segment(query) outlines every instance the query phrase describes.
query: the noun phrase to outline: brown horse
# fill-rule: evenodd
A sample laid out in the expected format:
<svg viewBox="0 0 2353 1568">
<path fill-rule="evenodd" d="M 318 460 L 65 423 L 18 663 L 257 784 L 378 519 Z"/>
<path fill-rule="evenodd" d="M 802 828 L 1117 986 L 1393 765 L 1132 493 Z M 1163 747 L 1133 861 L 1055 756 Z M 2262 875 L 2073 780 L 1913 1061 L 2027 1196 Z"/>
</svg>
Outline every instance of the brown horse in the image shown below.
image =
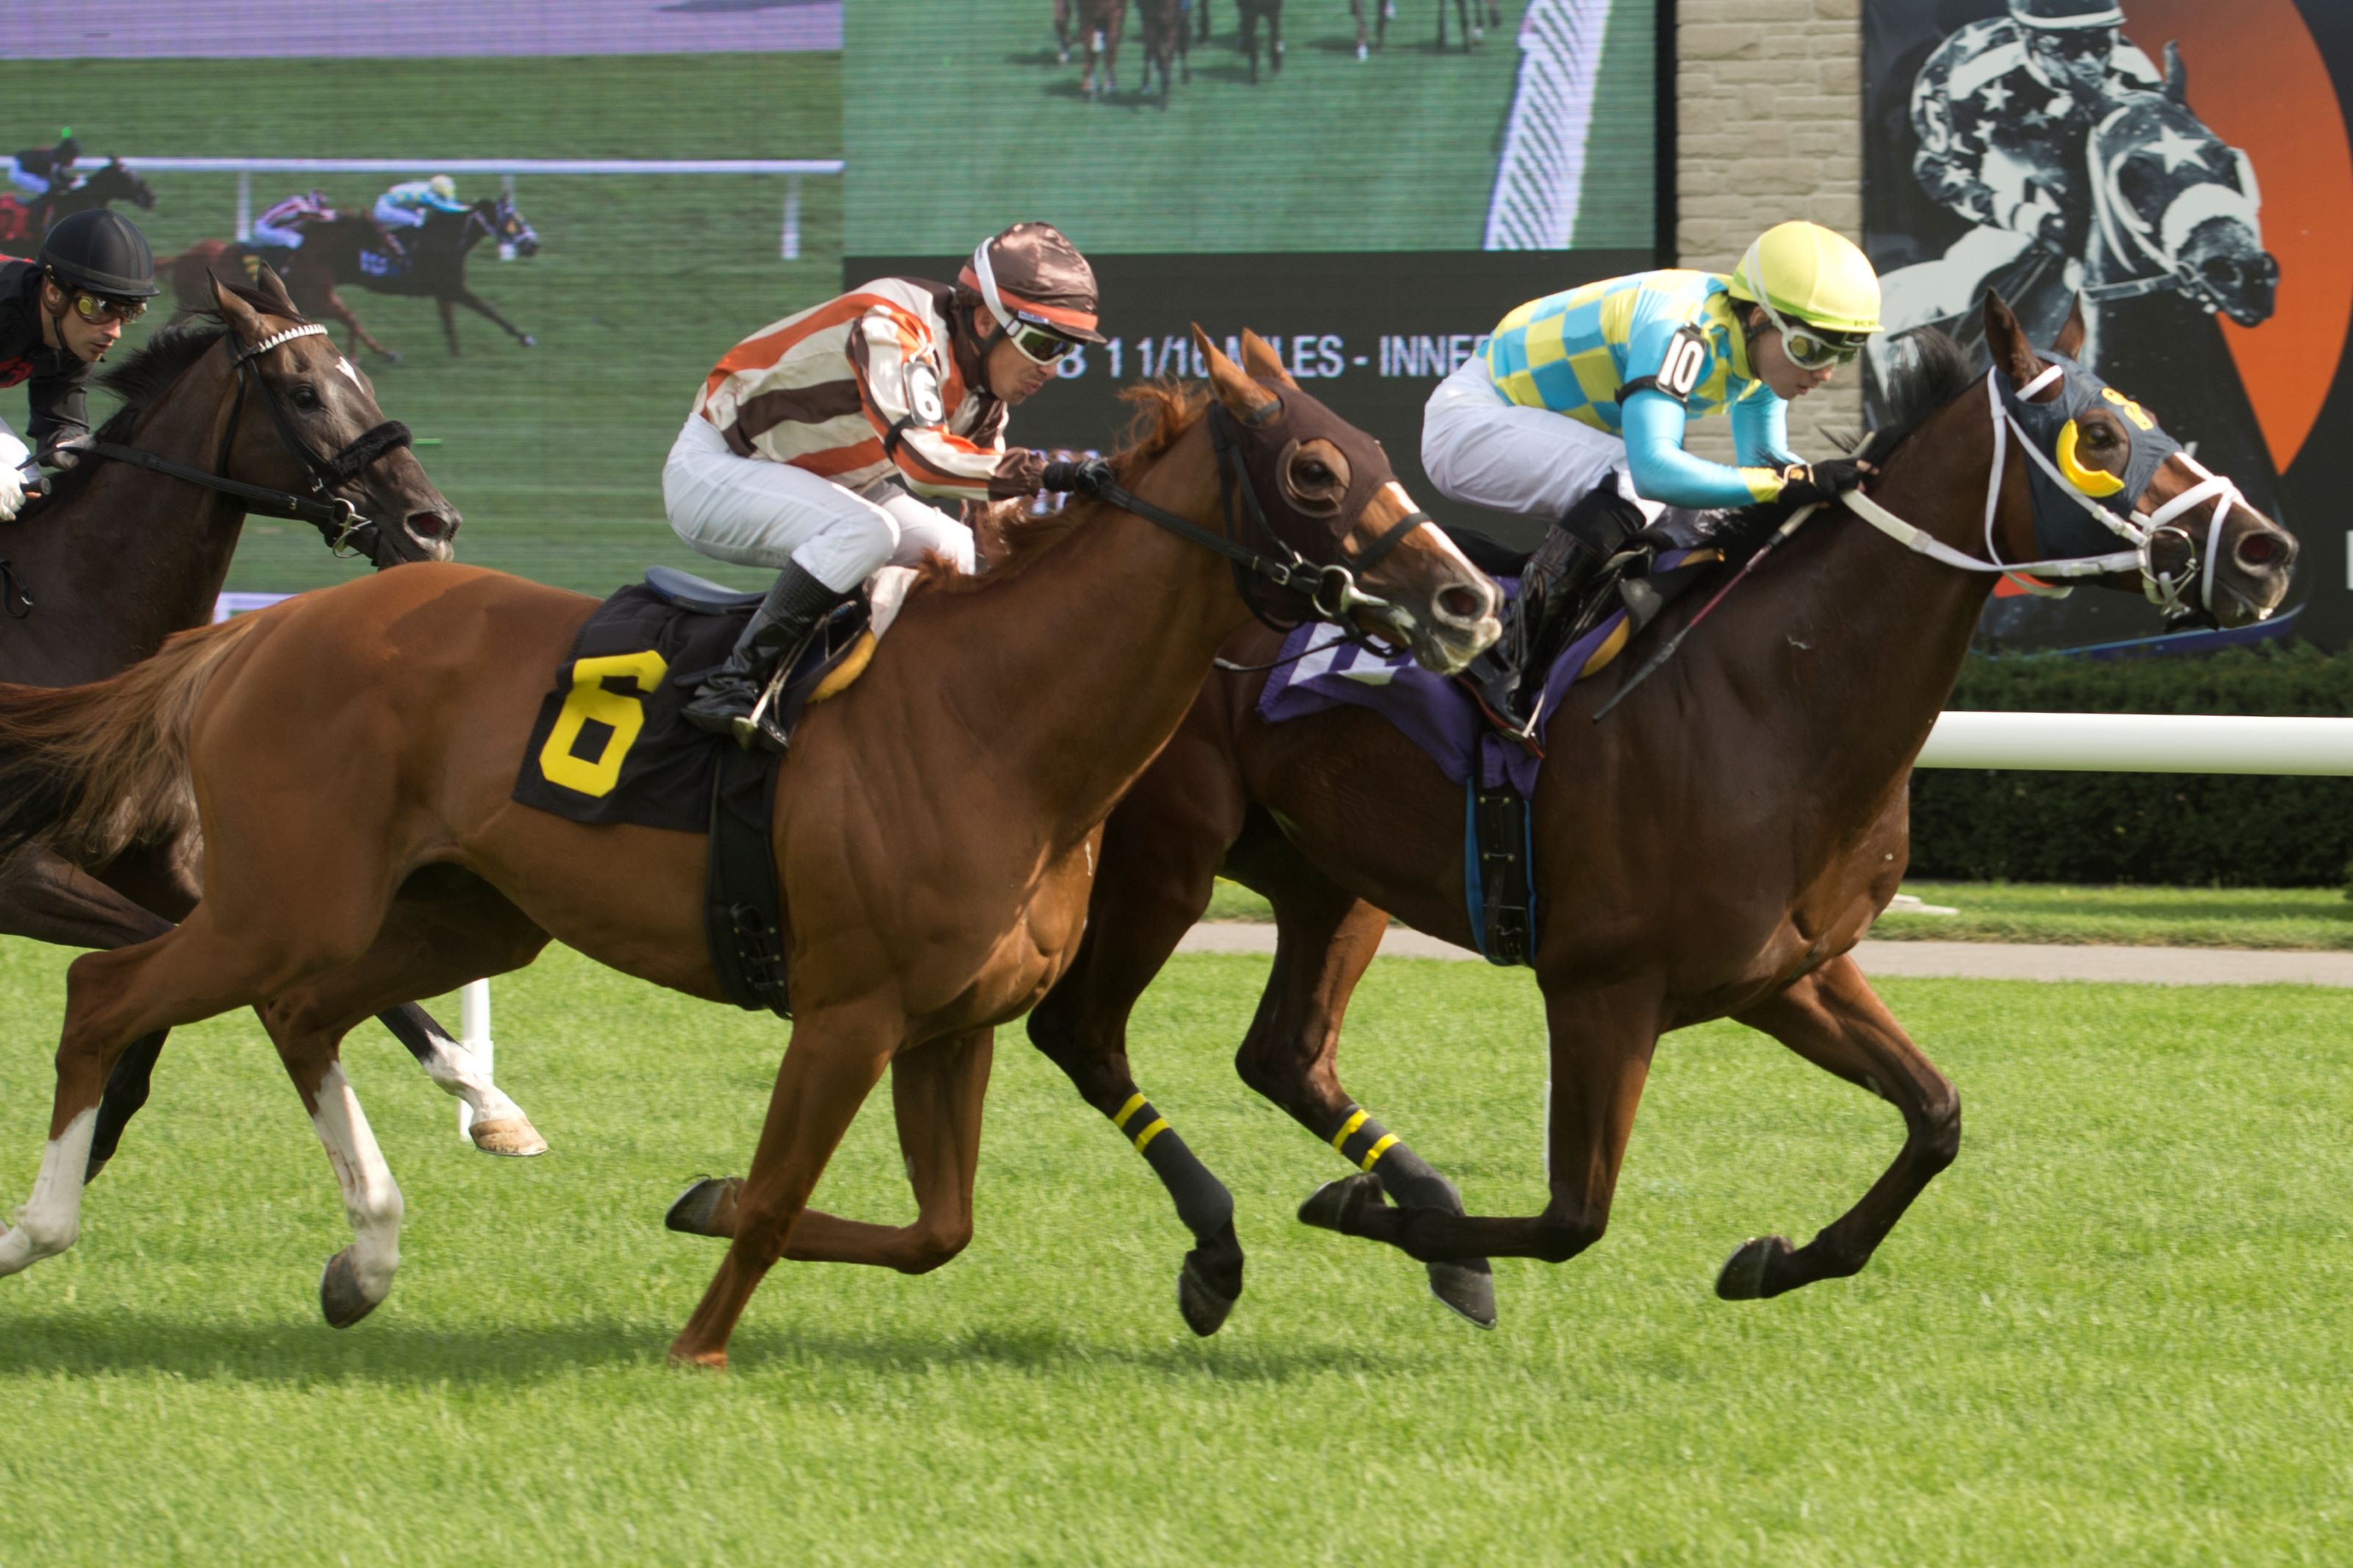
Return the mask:
<svg viewBox="0 0 2353 1568">
<path fill-rule="evenodd" d="M 461 305 L 496 324 L 523 347 L 535 346 L 535 337 L 514 326 L 470 289 L 466 280 L 467 258 L 479 243 L 493 239 L 526 257 L 537 254 L 539 239 L 510 199 L 485 196 L 464 214 L 438 214 L 423 227 L 412 232 L 405 252 L 392 247 L 371 217 L 353 213 L 307 226 L 301 248 L 290 252 L 268 247 L 267 256 L 281 258 L 290 296 L 308 315 L 338 320 L 348 331 L 347 352 L 362 344 L 396 364 L 401 356 L 370 334 L 340 294 L 341 287 L 354 285 L 380 294 L 433 299 L 438 310 L 449 354 L 460 353 L 454 310 Z M 262 249 L 234 241 L 206 238 L 165 262 L 182 315 L 201 309 L 212 274 L 253 276 L 266 263 Z"/>
<path fill-rule="evenodd" d="M 1159 79 L 1161 98 L 1165 103 L 1173 87 L 1172 65 L 1189 84 L 1189 46 L 1186 0 L 1136 0 L 1145 60 L 1138 84 L 1139 96 L 1150 96 L 1155 71 Z"/>
<path fill-rule="evenodd" d="M 771 835 L 789 916 L 792 1033 L 748 1181 L 702 1216 L 733 1245 L 672 1357 L 713 1365 L 761 1277 L 782 1256 L 932 1268 L 965 1244 L 992 1029 L 1042 996 L 1077 946 L 1104 816 L 1182 720 L 1219 645 L 1257 611 L 1339 617 L 1406 644 L 1431 669 L 1455 670 L 1496 636 L 1499 594 L 1410 503 L 1377 444 L 1296 390 L 1248 377 L 1198 334 L 1215 399 L 1156 389 L 1151 429 L 1118 462 L 1119 486 L 1038 525 L 1029 549 L 976 580 L 937 576 L 912 596 L 858 686 L 808 713 L 785 766 Z M 33 832 L 79 858 L 201 826 L 206 898 L 181 926 L 140 947 L 81 958 L 70 972 L 51 1137 L 31 1202 L 0 1242 L 0 1273 L 12 1272 L 74 1240 L 88 1130 L 111 1063 L 138 1035 L 258 1002 L 342 1181 L 357 1240 L 331 1262 L 321 1292 L 330 1322 L 353 1322 L 385 1296 L 397 1258 L 398 1194 L 335 1057 L 342 1031 L 376 1008 L 527 962 L 552 935 L 625 972 L 706 998 L 721 994 L 703 931 L 704 839 L 636 826 L 585 826 L 512 802 L 519 742 L 595 601 L 480 570 L 425 565 L 335 587 L 182 639 L 118 679 L 62 693 L 0 688 L 0 843 Z M 887 1068 L 921 1216 L 903 1228 L 857 1224 L 805 1209 L 839 1135 Z"/>
<path fill-rule="evenodd" d="M 151 186 L 119 158 L 111 158 L 67 190 L 27 203 L 13 195 L 0 195 L 0 244 L 20 245 L 27 255 L 34 253 L 56 222 L 79 212 L 126 200 L 141 209 L 153 208 L 157 199 Z"/>
<path fill-rule="evenodd" d="M 249 510 L 309 521 L 336 548 L 364 551 L 379 567 L 448 556 L 460 518 L 406 446 L 367 437 L 390 430 L 366 381 L 301 321 L 275 275 L 264 268 L 250 296 L 215 289 L 211 321 L 161 332 L 100 381 L 124 403 L 95 439 L 131 457 L 87 457 L 10 529 L 0 572 L 9 619 L 0 641 L 0 681 L 56 688 L 107 678 L 155 654 L 168 636 L 208 622 Z M 193 907 L 198 895 L 190 847 L 177 841 L 143 845 L 88 874 L 35 845 L 0 862 L 0 932 L 74 946 L 116 948 L 152 939 Z M 475 1107 L 481 1147 L 499 1153 L 536 1153 L 546 1147 L 520 1111 L 423 1009 L 405 1005 L 383 1020 L 439 1082 Z M 96 1129 L 89 1174 L 96 1175 L 144 1098 L 163 1033 L 139 1040 L 120 1062 Z M 353 501 L 352 519 L 311 497 L 317 471 L 338 451 L 371 454 L 333 488 Z M 181 467 L 180 476 L 141 466 L 141 459 Z M 249 344 L 278 343 L 238 363 Z M 236 494 L 204 478 L 256 489 Z"/>
<path fill-rule="evenodd" d="M 1124 29 L 1128 0 L 1075 0 L 1075 26 L 1083 47 L 1085 62 L 1080 90 L 1089 100 L 1108 100 L 1116 91 L 1115 61 Z"/>
<path fill-rule="evenodd" d="M 1959 1143 L 1959 1099 L 1873 994 L 1849 951 L 1894 894 L 1905 865 L 1908 772 L 1951 688 L 1993 578 L 1902 551 L 1852 516 L 1831 511 L 1793 534 L 1665 666 L 1597 727 L 1593 713 L 1625 684 L 1631 658 L 1570 691 L 1531 801 L 1539 929 L 1533 964 L 1546 1007 L 1550 1058 L 1549 1205 L 1529 1218 L 1466 1217 L 1451 1185 L 1356 1105 L 1335 1074 L 1337 1039 L 1348 997 L 1380 944 L 1387 915 L 1465 948 L 1475 944 L 1464 892 L 1465 795 L 1382 716 L 1354 706 L 1270 726 L 1256 715 L 1262 674 L 1213 677 L 1171 744 L 1110 818 L 1084 942 L 1069 972 L 1029 1019 L 1031 1037 L 1099 1110 L 1135 1097 L 1124 1036 L 1132 1005 L 1206 906 L 1218 872 L 1266 894 L 1279 921 L 1274 969 L 1237 1061 L 1242 1079 L 1364 1170 L 1309 1199 L 1303 1221 L 1394 1245 L 1431 1264 L 1433 1289 L 1473 1321 L 1493 1321 L 1487 1256 L 1572 1258 L 1601 1236 L 1651 1055 L 1662 1032 L 1732 1016 L 1898 1109 L 1907 1134 L 1894 1163 L 1855 1207 L 1801 1248 L 1769 1235 L 1739 1247 L 1716 1282 L 1726 1299 L 1757 1299 L 1857 1271 Z M 1910 417 L 1875 440 L 1871 499 L 1960 552 L 1982 547 L 1994 446 L 1986 380 L 1941 337 L 1905 382 Z M 2206 501 L 2160 542 L 2168 579 L 2185 583 L 2206 551 L 2205 605 L 2227 621 L 2250 621 L 2285 596 L 2295 542 L 2223 490 L 2228 505 L 2209 518 Z M 2033 559 L 2037 525 L 2024 457 L 2010 453 L 1993 529 L 2006 560 Z M 2120 477 L 2137 408 L 2121 402 L 2082 415 L 2076 460 Z M 2045 369 L 1998 299 L 1985 311 L 1999 372 L 2023 387 Z M 2145 512 L 2205 481 L 2177 452 L 2137 498 Z M 1238 662 L 1272 659 L 1276 639 L 1253 634 L 1226 651 Z M 1649 634 L 1662 640 L 1689 616 L 1688 601 Z M 2058 348 L 2080 345 L 2080 314 Z"/>
</svg>

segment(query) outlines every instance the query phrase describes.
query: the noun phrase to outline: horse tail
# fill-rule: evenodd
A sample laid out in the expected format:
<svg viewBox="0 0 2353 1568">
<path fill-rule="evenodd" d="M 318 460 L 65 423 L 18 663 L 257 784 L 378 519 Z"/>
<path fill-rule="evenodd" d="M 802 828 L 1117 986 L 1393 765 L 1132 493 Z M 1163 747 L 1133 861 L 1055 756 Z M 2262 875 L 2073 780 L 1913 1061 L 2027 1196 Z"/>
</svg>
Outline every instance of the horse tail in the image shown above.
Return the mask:
<svg viewBox="0 0 2353 1568">
<path fill-rule="evenodd" d="M 61 689 L 0 684 L 0 855 L 37 839 L 79 865 L 102 865 L 132 847 L 170 843 L 195 827 L 195 802 L 187 770 L 187 739 L 198 702 L 222 664 L 267 618 L 248 616 L 174 636 L 154 657 L 103 681 Z"/>
</svg>

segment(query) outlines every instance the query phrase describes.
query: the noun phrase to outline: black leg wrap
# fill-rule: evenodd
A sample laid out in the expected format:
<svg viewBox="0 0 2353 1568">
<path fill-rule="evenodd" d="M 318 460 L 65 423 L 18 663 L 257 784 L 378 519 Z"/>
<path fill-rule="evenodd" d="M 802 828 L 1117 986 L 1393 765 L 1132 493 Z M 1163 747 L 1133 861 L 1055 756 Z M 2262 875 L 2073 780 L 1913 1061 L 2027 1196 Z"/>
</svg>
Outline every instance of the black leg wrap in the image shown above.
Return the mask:
<svg viewBox="0 0 2353 1568">
<path fill-rule="evenodd" d="M 1196 1335 L 1206 1337 L 1220 1329 L 1241 1293 L 1244 1257 L 1232 1224 L 1234 1204 L 1230 1194 L 1140 1093 L 1134 1094 L 1110 1119 L 1145 1158 L 1171 1195 L 1179 1216 L 1199 1244 L 1186 1254 L 1178 1278 L 1178 1303 L 1181 1315 Z"/>
<path fill-rule="evenodd" d="M 1326 1137 L 1345 1156 L 1372 1173 L 1388 1197 L 1400 1209 L 1431 1209 L 1456 1215 L 1465 1213 L 1458 1190 L 1444 1176 L 1356 1107 L 1351 1106 Z M 1473 1258 L 1426 1265 L 1432 1294 L 1444 1305 L 1478 1327 L 1493 1328 L 1497 1316 L 1491 1266 L 1485 1258 Z"/>
</svg>

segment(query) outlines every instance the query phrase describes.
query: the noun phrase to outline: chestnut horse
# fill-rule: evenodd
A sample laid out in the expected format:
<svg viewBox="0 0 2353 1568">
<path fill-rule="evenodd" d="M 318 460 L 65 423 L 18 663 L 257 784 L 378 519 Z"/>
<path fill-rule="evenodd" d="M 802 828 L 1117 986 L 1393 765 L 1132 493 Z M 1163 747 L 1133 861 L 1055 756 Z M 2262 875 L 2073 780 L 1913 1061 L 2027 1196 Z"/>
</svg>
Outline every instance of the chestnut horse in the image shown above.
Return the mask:
<svg viewBox="0 0 2353 1568">
<path fill-rule="evenodd" d="M 1103 818 L 1177 726 L 1224 641 L 1256 612 L 1334 616 L 1406 644 L 1432 670 L 1457 670 L 1497 635 L 1500 593 L 1412 505 L 1376 443 L 1295 389 L 1249 377 L 1198 333 L 1215 397 L 1155 389 L 1155 419 L 1103 497 L 1033 525 L 1017 561 L 917 590 L 857 686 L 808 713 L 783 767 L 771 837 L 789 917 L 791 1036 L 748 1180 L 702 1215 L 733 1244 L 671 1356 L 720 1366 L 732 1329 L 766 1270 L 784 1256 L 931 1268 L 966 1240 L 992 1029 L 1042 996 L 1077 947 Z M 707 847 L 701 835 L 576 824 L 511 801 L 522 740 L 595 600 L 480 570 L 431 564 L 342 585 L 179 639 L 119 679 L 59 693 L 0 687 L 0 843 L 31 833 L 78 855 L 201 826 L 206 897 L 183 925 L 139 947 L 83 957 L 70 971 L 50 1141 L 21 1223 L 0 1237 L 0 1273 L 14 1272 L 74 1240 L 90 1123 L 112 1060 L 139 1035 L 257 1002 L 338 1174 L 357 1238 L 330 1263 L 320 1290 L 331 1323 L 353 1322 L 385 1297 L 396 1264 L 400 1197 L 335 1056 L 343 1030 L 377 1008 L 526 963 L 552 935 L 622 971 L 705 998 L 721 995 L 702 921 Z M 907 1227 L 856 1224 L 805 1208 L 840 1134 L 887 1068 L 920 1216 Z M 1128 1131 L 1169 1159 L 1182 1141 L 1128 1110 Z"/>
<path fill-rule="evenodd" d="M 1135 1096 L 1124 1036 L 1131 1007 L 1207 904 L 1219 872 L 1268 896 L 1279 923 L 1273 972 L 1237 1060 L 1241 1078 L 1365 1171 L 1319 1192 L 1300 1211 L 1305 1222 L 1391 1244 L 1429 1263 L 1440 1298 L 1475 1321 L 1493 1321 L 1487 1256 L 1570 1259 L 1601 1237 L 1651 1054 L 1663 1032 L 1731 1016 L 1898 1109 L 1906 1134 L 1895 1161 L 1856 1206 L 1801 1248 L 1769 1235 L 1739 1247 L 1716 1282 L 1725 1299 L 1763 1298 L 1857 1270 L 1959 1144 L 1958 1097 L 1876 997 L 1850 952 L 1895 891 L 1906 863 L 1908 771 L 1949 693 L 1993 576 L 1904 551 L 1849 513 L 1830 511 L 1794 533 L 1680 650 L 1597 728 L 1593 713 L 1626 684 L 1633 658 L 1570 691 L 1531 800 L 1539 928 L 1533 965 L 1545 1003 L 1550 1060 L 1549 1205 L 1530 1218 L 1465 1217 L 1451 1184 L 1371 1120 L 1341 1086 L 1335 1059 L 1344 1010 L 1394 913 L 1412 927 L 1467 948 L 1463 793 L 1380 715 L 1352 706 L 1271 726 L 1256 716 L 1262 674 L 1213 677 L 1171 744 L 1112 816 L 1081 954 L 1028 1023 L 1031 1037 L 1099 1110 Z M 1940 335 L 1905 379 L 1909 418 L 1874 438 L 1870 500 L 1961 552 L 1998 542 L 2010 562 L 2037 556 L 2025 456 L 2011 450 L 1989 510 L 1995 453 L 1987 381 Z M 2205 609 L 2231 623 L 2267 614 L 2286 594 L 2295 542 L 2176 451 L 2137 498 L 2144 514 L 2198 489 L 2180 522 L 2158 531 L 2166 580 L 2200 583 Z M 2084 413 L 2071 454 L 2091 485 L 2116 490 L 2140 409 L 2121 399 Z M 2022 388 L 2045 369 L 1998 298 L 1985 309 L 1998 374 Z M 1275 658 L 1275 638 L 1251 634 L 1226 651 L 1252 665 Z M 1662 642 L 1708 595 L 1698 590 L 1650 632 Z M 2080 312 L 2057 346 L 2080 346 Z"/>
<path fill-rule="evenodd" d="M 250 295 L 209 283 L 211 320 L 162 331 L 100 380 L 124 405 L 97 433 L 97 441 L 252 490 L 241 494 L 142 466 L 132 458 L 86 457 L 8 530 L 0 585 L 10 618 L 0 639 L 0 682 L 63 687 L 111 676 L 155 654 L 169 635 L 208 623 L 248 510 L 311 522 L 335 548 L 364 550 L 379 567 L 448 556 L 460 518 L 406 446 L 377 438 L 337 489 L 353 499 L 348 519 L 312 495 L 315 468 L 388 426 L 368 384 L 296 311 L 276 275 L 264 267 Z M 142 845 L 88 874 L 37 845 L 0 861 L 0 932 L 79 947 L 117 948 L 153 938 L 190 910 L 198 897 L 190 847 L 175 841 Z M 477 1143 L 492 1153 L 529 1154 L 546 1148 L 525 1117 L 422 1008 L 399 1006 L 383 1020 L 444 1088 L 465 1098 L 476 1113 Z M 95 1131 L 88 1174 L 94 1177 L 142 1102 L 164 1036 L 141 1038 L 119 1062 Z"/>
</svg>

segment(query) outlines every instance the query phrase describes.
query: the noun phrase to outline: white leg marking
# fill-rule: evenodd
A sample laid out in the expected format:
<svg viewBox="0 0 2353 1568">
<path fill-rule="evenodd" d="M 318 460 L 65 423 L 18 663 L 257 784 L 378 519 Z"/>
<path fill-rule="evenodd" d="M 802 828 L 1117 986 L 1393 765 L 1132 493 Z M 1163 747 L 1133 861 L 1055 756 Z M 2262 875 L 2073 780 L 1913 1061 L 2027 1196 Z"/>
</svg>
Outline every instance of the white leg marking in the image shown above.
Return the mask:
<svg viewBox="0 0 2353 1568">
<path fill-rule="evenodd" d="M 14 1226 L 0 1235 L 0 1278 L 17 1272 L 36 1262 L 66 1250 L 77 1240 L 81 1194 L 98 1110 L 94 1106 L 75 1117 L 62 1136 L 48 1142 L 30 1200 L 16 1215 Z"/>
<path fill-rule="evenodd" d="M 373 1305 L 387 1296 L 398 1264 L 398 1235 L 404 1202 L 361 1107 L 338 1061 L 330 1065 L 320 1084 L 313 1122 L 340 1184 L 355 1237 L 352 1258 L 364 1298 Z"/>
<path fill-rule="evenodd" d="M 499 1089 L 488 1072 L 484 1071 L 479 1057 L 461 1044 L 438 1034 L 431 1035 L 432 1053 L 422 1064 L 434 1084 L 465 1102 L 477 1120 L 492 1121 L 525 1117 L 520 1107 Z"/>
</svg>

